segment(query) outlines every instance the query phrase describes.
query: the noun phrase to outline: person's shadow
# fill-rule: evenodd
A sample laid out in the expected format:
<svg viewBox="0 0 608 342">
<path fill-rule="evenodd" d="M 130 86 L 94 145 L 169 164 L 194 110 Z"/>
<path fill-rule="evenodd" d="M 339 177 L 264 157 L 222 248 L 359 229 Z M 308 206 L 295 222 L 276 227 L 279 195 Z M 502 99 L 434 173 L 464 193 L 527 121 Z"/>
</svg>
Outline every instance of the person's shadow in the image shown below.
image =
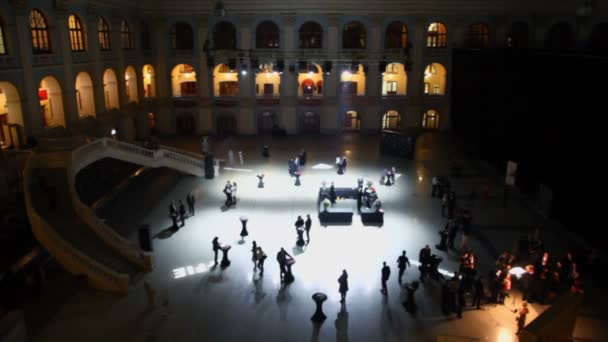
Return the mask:
<svg viewBox="0 0 608 342">
<path fill-rule="evenodd" d="M 336 332 L 336 342 L 348 342 L 348 312 L 346 311 L 346 307 L 345 303 L 342 303 L 341 308 L 337 315 L 335 322 Z"/>
<path fill-rule="evenodd" d="M 176 229 L 172 226 L 169 227 L 164 229 L 156 234 L 151 238 L 156 239 L 156 238 L 160 239 L 167 239 L 169 238 L 179 230 L 177 229 Z"/>
<path fill-rule="evenodd" d="M 253 279 L 254 291 L 254 299 L 256 303 L 257 304 L 258 304 L 265 298 L 266 294 L 263 289 L 263 280 L 262 276 L 255 278 L 255 274 Z"/>
<path fill-rule="evenodd" d="M 279 307 L 279 312 L 280 320 L 282 321 L 286 321 L 287 319 L 287 307 L 289 303 L 291 300 L 291 296 L 289 293 L 289 286 L 284 285 L 286 286 L 282 286 L 278 292 L 276 299 L 277 304 Z"/>
</svg>

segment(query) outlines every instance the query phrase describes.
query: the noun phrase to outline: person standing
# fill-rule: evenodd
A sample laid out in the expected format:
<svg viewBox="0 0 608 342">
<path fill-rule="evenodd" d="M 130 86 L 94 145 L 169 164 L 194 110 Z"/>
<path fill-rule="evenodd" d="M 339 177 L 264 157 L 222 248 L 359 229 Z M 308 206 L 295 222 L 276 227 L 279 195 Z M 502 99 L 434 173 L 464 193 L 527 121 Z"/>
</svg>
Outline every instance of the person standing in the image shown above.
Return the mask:
<svg viewBox="0 0 608 342">
<path fill-rule="evenodd" d="M 227 198 L 225 203 L 227 208 L 231 206 L 233 202 L 232 195 L 232 185 L 229 180 L 227 183 L 223 191 L 225 194 Z"/>
<path fill-rule="evenodd" d="M 231 167 L 234 166 L 234 153 L 232 149 L 230 149 L 228 153 L 229 164 Z"/>
<path fill-rule="evenodd" d="M 237 203 L 237 183 L 235 182 L 233 182 L 231 190 L 231 198 L 232 200 L 231 205 L 236 205 Z"/>
<path fill-rule="evenodd" d="M 254 265 L 254 266 L 253 270 L 255 271 L 257 267 L 257 249 L 258 249 L 256 241 L 253 241 L 252 244 L 252 250 L 251 248 L 252 256 L 252 261 Z"/>
<path fill-rule="evenodd" d="M 240 164 L 241 165 L 245 164 L 244 163 L 243 158 L 243 152 L 239 150 L 238 153 Z"/>
<path fill-rule="evenodd" d="M 447 209 L 448 205 L 448 193 L 446 192 L 444 192 L 442 198 L 442 209 L 441 214 L 442 212 L 442 217 L 445 217 L 445 210 Z"/>
<path fill-rule="evenodd" d="M 336 202 L 337 196 L 335 189 L 334 183 L 332 181 L 329 191 L 330 202 L 333 204 L 337 203 Z"/>
<path fill-rule="evenodd" d="M 182 201 L 180 199 L 179 202 L 179 214 L 182 228 L 185 224 L 185 218 L 186 210 L 184 205 Z"/>
<path fill-rule="evenodd" d="M 522 307 L 519 311 L 518 317 L 516 318 L 517 322 L 517 334 L 519 334 L 524 327 L 526 323 L 526 318 L 529 311 L 527 307 L 528 306 L 527 302 L 522 302 Z"/>
<path fill-rule="evenodd" d="M 399 270 L 399 274 L 398 281 L 400 285 L 402 282 L 402 277 L 406 269 L 406 268 L 410 266 L 410 264 L 409 260 L 406 255 L 406 251 L 404 250 L 397 260 Z"/>
<path fill-rule="evenodd" d="M 298 217 L 294 225 L 295 225 L 296 229 L 297 228 L 304 226 L 304 220 L 300 217 L 302 216 L 298 216 Z"/>
<path fill-rule="evenodd" d="M 209 151 L 209 146 L 208 142 L 207 137 L 203 137 L 202 142 L 202 149 L 203 155 L 207 155 Z"/>
<path fill-rule="evenodd" d="M 192 191 L 187 195 L 186 199 L 189 211 L 189 215 L 194 217 L 194 213 L 195 197 Z"/>
<path fill-rule="evenodd" d="M 345 303 L 345 300 L 346 294 L 348 290 L 348 275 L 346 270 L 343 270 L 342 274 L 341 275 L 338 279 L 339 286 L 339 290 L 341 297 L 340 303 Z"/>
<path fill-rule="evenodd" d="M 146 292 L 147 298 L 147 310 L 153 310 L 155 307 L 155 298 L 156 294 L 154 290 L 151 286 L 146 280 L 144 283 L 144 288 Z"/>
<path fill-rule="evenodd" d="M 384 260 L 383 265 L 381 272 L 381 277 L 382 287 L 381 291 L 386 297 L 387 293 L 387 287 L 386 285 L 388 280 L 390 276 L 390 268 L 386 263 Z"/>
<path fill-rule="evenodd" d="M 473 304 L 478 310 L 481 309 L 481 300 L 484 296 L 484 288 L 481 276 L 480 276 L 475 280 L 474 285 Z"/>
<path fill-rule="evenodd" d="M 218 240 L 218 239 L 217 235 L 212 241 L 212 246 L 214 253 L 214 257 L 215 265 L 219 264 L 218 263 L 218 252 L 220 248 L 220 244 Z"/>
<path fill-rule="evenodd" d="M 171 201 L 169 208 L 170 214 L 173 224 L 173 229 L 177 229 L 178 227 L 177 223 L 178 213 L 177 208 L 175 205 L 174 201 Z"/>
<path fill-rule="evenodd" d="M 307 242 L 311 239 L 310 238 L 309 233 L 311 228 L 312 222 L 312 221 L 309 214 L 307 214 L 307 218 L 305 222 L 305 227 Z"/>
<path fill-rule="evenodd" d="M 287 262 L 287 257 L 289 257 L 293 259 L 293 257 L 285 251 L 283 247 L 282 246 L 280 250 L 277 254 L 277 262 L 279 263 L 280 271 L 281 281 L 283 281 L 287 272 L 286 264 Z"/>
<path fill-rule="evenodd" d="M 436 176 L 433 176 L 432 179 L 432 188 L 431 197 L 435 197 L 435 196 L 437 193 L 438 184 L 439 184 L 438 180 Z"/>
</svg>

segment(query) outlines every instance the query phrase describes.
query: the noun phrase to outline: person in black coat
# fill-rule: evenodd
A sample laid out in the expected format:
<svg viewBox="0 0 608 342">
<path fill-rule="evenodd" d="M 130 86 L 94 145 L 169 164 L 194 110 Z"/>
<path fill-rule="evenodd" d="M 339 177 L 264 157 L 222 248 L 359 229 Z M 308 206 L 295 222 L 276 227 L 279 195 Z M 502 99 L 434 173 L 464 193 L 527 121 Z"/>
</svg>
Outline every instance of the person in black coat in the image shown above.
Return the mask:
<svg viewBox="0 0 608 342">
<path fill-rule="evenodd" d="M 341 297 L 340 303 L 344 303 L 345 301 L 346 294 L 348 290 L 348 275 L 346 271 L 347 270 L 343 270 L 342 275 L 338 278 L 339 286 L 339 290 Z"/>
<path fill-rule="evenodd" d="M 195 216 L 194 215 L 195 206 L 194 208 L 195 202 L 195 197 L 193 193 L 192 192 L 187 195 L 186 199 L 189 211 L 189 215 L 191 216 Z"/>
<path fill-rule="evenodd" d="M 296 229 L 297 228 L 304 226 L 304 220 L 300 217 L 302 216 L 298 216 L 298 217 L 294 225 L 295 225 Z"/>
<path fill-rule="evenodd" d="M 483 283 L 481 277 L 477 277 L 477 278 L 474 283 L 473 304 L 476 308 L 477 309 L 481 309 L 480 304 L 481 304 L 481 300 L 484 296 L 484 288 Z"/>
<path fill-rule="evenodd" d="M 402 277 L 407 267 L 411 266 L 409 260 L 406 255 L 406 251 L 404 249 L 401 256 L 399 256 L 397 260 L 399 272 L 399 274 L 398 281 L 400 285 L 402 281 Z"/>
<path fill-rule="evenodd" d="M 177 208 L 173 200 L 171 203 L 169 207 L 170 216 L 172 220 L 173 224 L 172 228 L 175 229 L 179 228 L 178 227 L 177 223 L 178 213 Z"/>
<path fill-rule="evenodd" d="M 436 248 L 440 250 L 445 251 L 447 250 L 447 240 L 449 233 L 449 232 L 446 226 L 446 229 L 439 231 L 439 234 L 441 239 L 439 244 L 435 246 L 437 247 Z"/>
<path fill-rule="evenodd" d="M 336 202 L 337 197 L 334 185 L 332 181 L 330 188 L 329 193 L 330 200 L 332 204 L 335 204 Z"/>
<path fill-rule="evenodd" d="M 214 238 L 212 241 L 212 246 L 214 253 L 214 257 L 215 265 L 219 264 L 218 263 L 218 252 L 220 248 L 220 244 L 218 240 L 218 237 L 214 237 Z"/>
<path fill-rule="evenodd" d="M 385 295 L 387 295 L 387 288 L 386 284 L 390 276 L 390 267 L 385 263 L 387 262 L 383 262 L 383 266 L 381 272 L 381 279 L 382 287 L 381 292 Z"/>
<path fill-rule="evenodd" d="M 312 222 L 312 221 L 309 214 L 307 214 L 307 218 L 305 222 L 305 228 L 307 241 L 311 240 L 310 239 L 309 233 L 311 228 Z"/>
<path fill-rule="evenodd" d="M 182 228 L 185 224 L 185 218 L 186 210 L 184 205 L 182 201 L 180 199 L 179 204 L 179 214 L 181 222 L 181 223 Z"/>
</svg>

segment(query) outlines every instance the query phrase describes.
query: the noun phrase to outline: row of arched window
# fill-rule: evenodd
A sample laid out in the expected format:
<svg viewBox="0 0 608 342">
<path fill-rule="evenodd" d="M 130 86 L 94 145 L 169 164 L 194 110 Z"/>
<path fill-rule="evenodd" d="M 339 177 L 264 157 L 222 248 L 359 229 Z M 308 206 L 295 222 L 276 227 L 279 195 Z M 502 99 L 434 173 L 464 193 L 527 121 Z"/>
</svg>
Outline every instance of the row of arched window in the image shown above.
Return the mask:
<svg viewBox="0 0 608 342">
<path fill-rule="evenodd" d="M 29 23 L 34 53 L 51 53 L 52 49 L 48 23 L 43 13 L 36 9 L 30 10 Z M 237 31 L 234 25 L 227 21 L 222 21 L 214 25 L 212 32 L 212 46 L 207 47 L 218 50 L 233 50 L 237 48 Z M 365 49 L 368 44 L 367 29 L 360 21 L 350 21 L 342 27 L 342 49 Z M 263 49 L 277 49 L 281 47 L 280 30 L 276 23 L 267 19 L 257 25 L 255 35 L 255 47 Z M 194 32 L 190 24 L 183 22 L 175 22 L 169 30 L 170 49 L 191 51 L 194 47 Z M 323 27 L 315 21 L 307 21 L 300 26 L 299 31 L 298 47 L 302 49 L 323 49 Z M 410 47 L 407 25 L 400 21 L 393 21 L 386 26 L 384 37 L 384 49 L 406 49 Z M 550 28 L 545 47 L 564 49 L 570 48 L 574 42 L 574 32 L 569 23 L 559 22 Z M 85 28 L 77 14 L 70 14 L 68 20 L 70 42 L 72 51 L 86 51 L 87 47 Z M 481 48 L 488 47 L 491 41 L 490 28 L 486 23 L 479 22 L 469 25 L 466 41 L 468 47 Z M 445 48 L 448 43 L 448 27 L 442 22 L 430 22 L 426 30 L 426 48 Z M 530 36 L 528 24 L 524 22 L 516 22 L 510 28 L 506 43 L 508 47 L 522 48 L 527 47 Z M 98 38 L 101 50 L 107 51 L 112 49 L 111 28 L 105 17 L 99 17 L 97 25 Z M 594 49 L 602 51 L 606 50 L 605 35 L 608 31 L 608 24 L 597 24 L 591 34 L 591 44 Z M 120 25 L 121 48 L 132 49 L 132 35 L 128 22 L 123 19 Z M 142 22 L 141 33 L 142 49 L 150 49 L 149 27 Z M 0 22 L 0 55 L 8 54 L 4 28 Z"/>
</svg>

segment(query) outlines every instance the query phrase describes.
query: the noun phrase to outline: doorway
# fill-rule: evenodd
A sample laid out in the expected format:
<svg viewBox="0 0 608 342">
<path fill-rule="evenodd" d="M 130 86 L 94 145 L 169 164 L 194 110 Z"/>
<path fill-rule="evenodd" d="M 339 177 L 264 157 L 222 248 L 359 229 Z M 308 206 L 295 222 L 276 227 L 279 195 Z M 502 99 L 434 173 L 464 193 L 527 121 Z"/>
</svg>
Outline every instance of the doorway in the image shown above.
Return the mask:
<svg viewBox="0 0 608 342">
<path fill-rule="evenodd" d="M 217 119 L 216 126 L 217 134 L 222 135 L 231 135 L 236 134 L 237 129 L 237 125 L 236 120 L 233 115 L 220 115 Z"/>
<path fill-rule="evenodd" d="M 316 113 L 312 112 L 305 112 L 301 117 L 301 122 L 300 129 L 301 133 L 319 133 L 320 131 L 320 119 L 318 115 Z"/>
</svg>

